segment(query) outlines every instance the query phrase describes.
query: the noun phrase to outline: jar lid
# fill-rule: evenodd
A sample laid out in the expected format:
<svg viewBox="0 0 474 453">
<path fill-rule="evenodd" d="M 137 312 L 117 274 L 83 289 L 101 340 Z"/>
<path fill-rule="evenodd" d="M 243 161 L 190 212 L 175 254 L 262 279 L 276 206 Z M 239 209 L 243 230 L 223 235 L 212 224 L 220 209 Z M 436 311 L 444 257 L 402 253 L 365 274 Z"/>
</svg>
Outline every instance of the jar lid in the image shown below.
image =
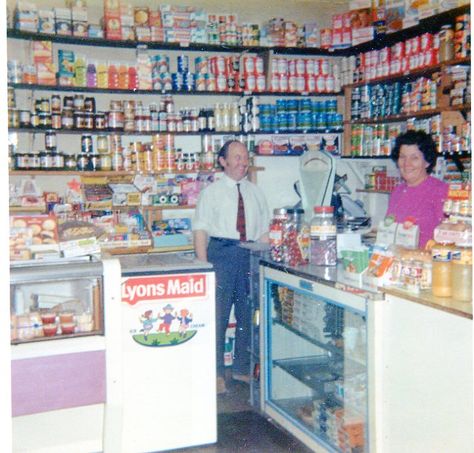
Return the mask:
<svg viewBox="0 0 474 453">
<path fill-rule="evenodd" d="M 276 208 L 275 210 L 274 208 L 273 214 L 276 215 L 286 215 L 288 211 L 287 210 L 286 208 Z"/>
<path fill-rule="evenodd" d="M 288 210 L 287 208 L 287 213 L 290 214 L 294 214 L 303 215 L 305 211 L 304 210 L 303 208 L 289 208 Z"/>
<path fill-rule="evenodd" d="M 314 212 L 317 213 L 333 213 L 334 211 L 334 207 L 332 206 L 315 206 L 314 208 Z"/>
</svg>

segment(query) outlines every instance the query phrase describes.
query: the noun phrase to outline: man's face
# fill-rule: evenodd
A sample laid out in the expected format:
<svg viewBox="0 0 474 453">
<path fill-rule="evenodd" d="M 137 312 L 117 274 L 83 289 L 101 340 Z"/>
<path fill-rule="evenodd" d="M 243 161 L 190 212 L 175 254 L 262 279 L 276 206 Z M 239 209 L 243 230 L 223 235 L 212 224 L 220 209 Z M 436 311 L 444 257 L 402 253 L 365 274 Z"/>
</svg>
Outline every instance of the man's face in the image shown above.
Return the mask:
<svg viewBox="0 0 474 453">
<path fill-rule="evenodd" d="M 249 165 L 249 161 L 248 152 L 246 148 L 243 144 L 235 142 L 231 144 L 228 150 L 227 158 L 220 157 L 219 162 L 222 166 L 226 175 L 235 181 L 239 181 L 245 177 L 247 173 Z"/>
</svg>

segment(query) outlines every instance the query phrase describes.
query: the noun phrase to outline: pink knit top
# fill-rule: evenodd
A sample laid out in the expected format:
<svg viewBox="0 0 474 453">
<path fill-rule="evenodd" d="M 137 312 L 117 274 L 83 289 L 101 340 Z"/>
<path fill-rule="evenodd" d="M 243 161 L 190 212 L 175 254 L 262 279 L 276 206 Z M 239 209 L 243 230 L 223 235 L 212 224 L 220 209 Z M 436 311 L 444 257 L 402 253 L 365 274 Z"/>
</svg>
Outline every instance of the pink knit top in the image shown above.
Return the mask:
<svg viewBox="0 0 474 453">
<path fill-rule="evenodd" d="M 403 223 L 409 217 L 414 218 L 420 230 L 419 243 L 419 248 L 423 248 L 428 240 L 432 238 L 434 229 L 443 220 L 443 205 L 444 201 L 447 197 L 448 185 L 436 178 L 430 176 L 417 186 L 407 186 L 405 182 L 397 186 L 391 194 L 387 211 L 387 215 L 394 215 L 397 223 Z"/>
</svg>

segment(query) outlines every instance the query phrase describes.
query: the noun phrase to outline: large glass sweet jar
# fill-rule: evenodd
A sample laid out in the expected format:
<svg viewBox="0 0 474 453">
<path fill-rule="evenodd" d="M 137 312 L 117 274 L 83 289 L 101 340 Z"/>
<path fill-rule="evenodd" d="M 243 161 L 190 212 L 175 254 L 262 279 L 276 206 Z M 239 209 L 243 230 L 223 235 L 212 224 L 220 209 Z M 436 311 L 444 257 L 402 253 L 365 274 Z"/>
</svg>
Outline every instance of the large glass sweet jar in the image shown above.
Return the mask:
<svg viewBox="0 0 474 453">
<path fill-rule="evenodd" d="M 314 209 L 314 215 L 311 221 L 310 232 L 311 243 L 310 250 L 310 263 L 315 265 L 332 266 L 337 265 L 337 232 L 336 221 L 334 215 L 334 208 L 331 206 L 316 206 Z"/>
<path fill-rule="evenodd" d="M 454 243 L 436 243 L 432 249 L 432 295 L 439 297 L 452 297 L 452 256 L 454 248 Z"/>
<path fill-rule="evenodd" d="M 462 242 L 456 243 L 452 256 L 452 297 L 457 300 L 464 301 L 470 301 L 472 298 L 472 241 L 467 242 Z"/>
<path fill-rule="evenodd" d="M 283 243 L 284 262 L 292 266 L 308 263 L 309 241 L 309 227 L 304 221 L 304 210 L 300 208 L 290 208 L 287 212 L 288 217 L 284 226 Z"/>
<path fill-rule="evenodd" d="M 273 210 L 273 217 L 271 221 L 269 229 L 269 233 L 270 251 L 271 259 L 276 262 L 282 262 L 284 259 L 283 238 L 284 230 L 287 219 L 287 210 L 284 208 L 278 208 Z"/>
</svg>

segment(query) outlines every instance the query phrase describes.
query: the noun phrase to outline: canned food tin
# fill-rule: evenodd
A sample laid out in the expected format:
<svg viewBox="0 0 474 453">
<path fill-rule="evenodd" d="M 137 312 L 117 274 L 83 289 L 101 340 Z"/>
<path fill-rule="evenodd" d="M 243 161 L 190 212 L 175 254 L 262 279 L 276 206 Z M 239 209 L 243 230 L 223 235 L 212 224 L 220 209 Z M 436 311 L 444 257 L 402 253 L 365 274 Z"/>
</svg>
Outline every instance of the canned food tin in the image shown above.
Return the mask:
<svg viewBox="0 0 474 453">
<path fill-rule="evenodd" d="M 187 73 L 189 70 L 189 57 L 185 55 L 178 55 L 177 60 L 177 68 L 179 73 Z"/>
<path fill-rule="evenodd" d="M 19 113 L 19 126 L 22 127 L 30 127 L 31 123 L 30 122 L 31 114 L 29 110 L 20 110 Z"/>
<path fill-rule="evenodd" d="M 257 92 L 261 92 L 265 91 L 266 85 L 265 75 L 263 74 L 258 74 L 256 77 L 256 90 Z"/>
<path fill-rule="evenodd" d="M 207 57 L 196 57 L 194 62 L 195 66 L 195 73 L 204 75 L 204 74 L 208 73 L 208 61 Z"/>
<path fill-rule="evenodd" d="M 287 92 L 289 89 L 288 79 L 288 75 L 286 74 L 280 74 L 279 79 L 279 91 L 282 92 Z"/>
</svg>

